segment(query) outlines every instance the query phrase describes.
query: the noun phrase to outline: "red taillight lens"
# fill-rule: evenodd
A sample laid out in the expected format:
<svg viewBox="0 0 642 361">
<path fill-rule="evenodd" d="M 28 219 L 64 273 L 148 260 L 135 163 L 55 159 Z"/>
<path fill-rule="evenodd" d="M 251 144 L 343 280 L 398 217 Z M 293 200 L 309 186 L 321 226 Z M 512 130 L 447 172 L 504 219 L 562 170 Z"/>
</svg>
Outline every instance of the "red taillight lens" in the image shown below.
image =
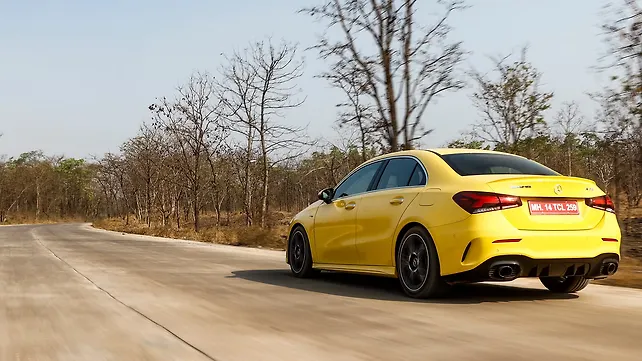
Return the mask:
<svg viewBox="0 0 642 361">
<path fill-rule="evenodd" d="M 521 206 L 522 202 L 520 198 L 515 196 L 506 195 L 484 192 L 474 192 L 466 191 L 464 192 L 460 192 L 453 196 L 453 200 L 462 208 L 471 214 L 475 214 L 513 208 Z"/>
<path fill-rule="evenodd" d="M 611 197 L 604 195 L 606 196 L 602 196 L 588 199 L 587 198 L 585 202 L 587 206 L 598 209 L 606 211 L 606 212 L 615 213 L 615 209 L 614 204 L 610 198 Z"/>
</svg>

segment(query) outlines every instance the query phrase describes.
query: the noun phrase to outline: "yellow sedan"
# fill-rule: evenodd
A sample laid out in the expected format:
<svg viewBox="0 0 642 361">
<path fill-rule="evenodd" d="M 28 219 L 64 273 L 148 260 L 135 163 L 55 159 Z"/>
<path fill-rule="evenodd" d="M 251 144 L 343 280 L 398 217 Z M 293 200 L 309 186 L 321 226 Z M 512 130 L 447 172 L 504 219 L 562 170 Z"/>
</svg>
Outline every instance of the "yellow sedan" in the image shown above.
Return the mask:
<svg viewBox="0 0 642 361">
<path fill-rule="evenodd" d="M 621 234 L 612 200 L 592 180 L 564 176 L 534 161 L 515 155 L 492 151 L 462 149 L 407 150 L 388 154 L 369 160 L 352 171 L 335 187 L 319 191 L 319 200 L 297 214 L 291 221 L 286 256 L 291 272 L 298 277 L 309 277 L 322 270 L 371 274 L 398 278 L 403 292 L 412 297 L 423 298 L 443 295 L 450 285 L 457 283 L 491 281 L 510 281 L 520 277 L 536 277 L 552 292 L 571 293 L 583 289 L 591 279 L 605 278 L 616 273 L 619 264 Z"/>
</svg>

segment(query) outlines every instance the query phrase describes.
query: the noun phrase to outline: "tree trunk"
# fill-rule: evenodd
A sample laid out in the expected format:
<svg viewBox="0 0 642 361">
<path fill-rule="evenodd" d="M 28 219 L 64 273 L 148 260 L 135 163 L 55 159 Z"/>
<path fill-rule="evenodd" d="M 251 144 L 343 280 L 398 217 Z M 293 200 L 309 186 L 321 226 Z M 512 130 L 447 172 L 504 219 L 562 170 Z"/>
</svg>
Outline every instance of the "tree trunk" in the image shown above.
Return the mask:
<svg viewBox="0 0 642 361">
<path fill-rule="evenodd" d="M 396 95 L 394 87 L 394 79 L 392 71 L 392 51 L 390 48 L 390 44 L 392 40 L 394 29 L 387 29 L 387 32 L 381 34 L 383 39 L 380 48 L 380 53 L 384 74 L 386 99 L 388 107 L 387 112 L 389 117 L 387 126 L 389 135 L 391 139 L 389 143 L 390 147 L 390 152 L 394 152 L 399 150 L 398 135 L 400 134 L 397 113 Z M 386 15 L 391 16 L 393 15 L 392 2 L 386 2 Z"/>
<path fill-rule="evenodd" d="M 177 229 L 180 229 L 181 227 L 180 214 L 180 200 L 181 196 L 180 193 L 179 193 L 175 201 L 175 216 L 177 224 Z"/>
<path fill-rule="evenodd" d="M 244 177 L 244 209 L 246 221 L 246 226 L 252 226 L 253 220 L 251 215 L 252 201 L 252 197 L 250 185 L 251 180 L 250 179 L 251 174 L 250 172 L 252 149 L 252 141 L 253 135 L 251 127 L 248 130 L 247 145 L 246 147 Z"/>
<path fill-rule="evenodd" d="M 146 223 L 149 229 L 150 227 L 151 229 L 151 218 L 150 214 L 151 202 L 151 179 L 148 177 L 146 181 L 146 216 L 145 214 L 146 219 Z"/>
<path fill-rule="evenodd" d="M 263 128 L 260 135 L 261 144 L 262 160 L 262 166 L 263 170 L 262 175 L 262 183 L 263 187 L 262 192 L 262 198 L 261 215 L 260 226 L 263 228 L 266 224 L 267 211 L 268 197 L 268 189 L 269 185 L 268 182 L 269 178 L 268 157 L 267 153 L 266 144 L 265 133 Z"/>
<path fill-rule="evenodd" d="M 198 189 L 196 186 L 193 195 L 192 206 L 193 210 L 194 230 L 197 234 L 198 233 L 200 224 L 199 220 L 200 214 L 199 204 L 198 193 Z"/>
<path fill-rule="evenodd" d="M 263 189 L 261 217 L 261 227 L 265 227 L 266 223 L 268 208 L 268 196 L 269 186 L 268 182 L 269 176 L 269 168 L 264 164 L 263 181 Z"/>
<path fill-rule="evenodd" d="M 569 147 L 568 154 L 568 176 L 572 176 L 572 148 Z"/>
<path fill-rule="evenodd" d="M 36 211 L 35 216 L 37 221 L 39 219 L 40 211 L 40 183 L 38 179 L 36 181 Z"/>
<path fill-rule="evenodd" d="M 191 195 L 188 193 L 186 196 L 186 207 L 184 207 L 183 214 L 184 219 L 183 217 L 184 222 L 189 222 L 191 213 L 192 202 L 191 201 Z"/>
<path fill-rule="evenodd" d="M 162 215 L 162 226 L 165 227 L 167 226 L 168 214 L 166 209 L 165 196 L 165 191 L 162 191 L 161 194 L 160 206 Z"/>
</svg>

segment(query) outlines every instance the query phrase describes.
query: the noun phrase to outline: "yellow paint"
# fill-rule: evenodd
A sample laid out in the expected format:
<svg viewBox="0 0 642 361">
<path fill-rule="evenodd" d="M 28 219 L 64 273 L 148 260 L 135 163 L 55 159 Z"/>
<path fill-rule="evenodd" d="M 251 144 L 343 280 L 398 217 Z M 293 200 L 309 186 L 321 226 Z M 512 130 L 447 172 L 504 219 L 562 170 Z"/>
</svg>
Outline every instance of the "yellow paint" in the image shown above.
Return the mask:
<svg viewBox="0 0 642 361">
<path fill-rule="evenodd" d="M 554 176 L 487 175 L 460 177 L 438 155 L 428 151 L 415 150 L 386 154 L 363 164 L 394 156 L 412 156 L 421 161 L 427 172 L 428 180 L 426 186 L 390 189 L 367 192 L 327 204 L 321 201 L 313 203 L 294 217 L 290 226 L 303 225 L 308 235 L 315 268 L 339 271 L 395 276 L 395 246 L 403 227 L 412 223 L 420 224 L 430 232 L 437 249 L 442 276 L 470 270 L 490 258 L 499 255 L 522 255 L 537 259 L 550 258 L 589 258 L 605 253 L 620 253 L 620 242 L 603 242 L 602 238 L 621 239 L 620 227 L 614 214 L 591 208 L 579 201 L 580 216 L 530 216 L 527 202 L 534 194 L 538 197 L 559 197 L 553 191 L 556 185 L 563 184 L 563 196 L 571 198 L 587 198 L 605 195 L 593 181 L 574 177 Z M 470 215 L 452 200 L 453 195 L 463 190 L 494 192 L 522 196 L 523 206 L 514 209 Z M 467 152 L 492 152 L 483 150 L 437 149 L 440 154 Z M 517 243 L 493 244 L 494 239 L 522 239 Z M 463 263 L 462 256 L 468 242 L 473 242 Z M 520 184 L 529 185 L 528 189 L 513 188 Z M 346 204 L 355 205 L 352 209 L 345 209 Z M 395 202 L 401 198 L 404 202 Z"/>
<path fill-rule="evenodd" d="M 356 233 L 356 247 L 359 257 L 359 264 L 371 266 L 393 266 L 394 253 L 388 252 L 390 246 L 395 240 L 396 234 L 395 230 L 405 211 L 419 193 L 423 187 L 414 187 L 412 188 L 401 188 L 378 191 L 365 194 L 360 199 L 357 212 Z"/>
<path fill-rule="evenodd" d="M 356 239 L 355 234 L 355 229 L 357 210 L 351 206 L 359 203 L 359 196 L 355 197 L 350 197 L 328 204 L 322 202 L 316 209 L 316 221 L 312 229 L 305 228 L 309 234 L 311 229 L 315 236 L 315 245 L 316 255 L 313 256 L 314 262 L 340 264 L 358 264 L 359 262 L 355 243 Z"/>
</svg>

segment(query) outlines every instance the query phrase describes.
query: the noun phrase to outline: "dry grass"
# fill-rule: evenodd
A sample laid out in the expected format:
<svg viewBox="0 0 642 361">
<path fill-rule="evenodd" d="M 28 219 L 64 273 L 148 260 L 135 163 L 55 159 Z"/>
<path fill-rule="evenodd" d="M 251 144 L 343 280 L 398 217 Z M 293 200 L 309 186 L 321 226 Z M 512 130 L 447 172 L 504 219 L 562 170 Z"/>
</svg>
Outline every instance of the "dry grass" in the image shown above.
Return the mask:
<svg viewBox="0 0 642 361">
<path fill-rule="evenodd" d="M 210 216 L 203 217 L 200 230 L 197 234 L 189 224 L 179 229 L 175 227 L 165 227 L 158 225 L 147 226 L 131 219 L 128 225 L 123 219 L 113 219 L 98 220 L 93 223 L 94 227 L 121 232 L 179 239 L 183 239 L 229 245 L 284 250 L 287 237 L 288 219 L 283 220 L 284 215 L 278 215 L 271 220 L 270 228 L 248 227 L 232 222 L 216 227 L 214 218 Z"/>
<path fill-rule="evenodd" d="M 86 219 L 79 217 L 50 217 L 42 216 L 37 218 L 33 215 L 15 214 L 10 215 L 5 221 L 0 223 L 0 225 L 9 225 L 32 224 L 47 224 L 70 223 L 79 223 L 86 222 Z"/>
</svg>

